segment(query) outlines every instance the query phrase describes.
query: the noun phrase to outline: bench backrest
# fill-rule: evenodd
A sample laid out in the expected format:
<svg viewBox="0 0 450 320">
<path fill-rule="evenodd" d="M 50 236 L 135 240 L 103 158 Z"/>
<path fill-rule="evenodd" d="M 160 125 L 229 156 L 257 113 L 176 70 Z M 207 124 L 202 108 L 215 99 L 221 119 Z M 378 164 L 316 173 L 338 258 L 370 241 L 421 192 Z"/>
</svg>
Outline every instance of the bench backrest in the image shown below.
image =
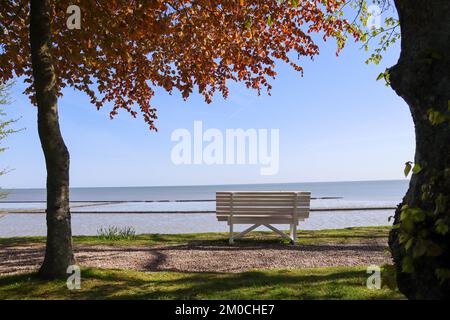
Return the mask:
<svg viewBox="0 0 450 320">
<path fill-rule="evenodd" d="M 255 223 L 255 222 L 280 224 L 289 223 L 297 223 L 309 217 L 310 201 L 310 192 L 280 191 L 257 191 L 253 192 L 245 191 L 239 192 L 216 192 L 216 216 L 219 221 L 229 221 L 230 217 L 233 223 Z"/>
</svg>

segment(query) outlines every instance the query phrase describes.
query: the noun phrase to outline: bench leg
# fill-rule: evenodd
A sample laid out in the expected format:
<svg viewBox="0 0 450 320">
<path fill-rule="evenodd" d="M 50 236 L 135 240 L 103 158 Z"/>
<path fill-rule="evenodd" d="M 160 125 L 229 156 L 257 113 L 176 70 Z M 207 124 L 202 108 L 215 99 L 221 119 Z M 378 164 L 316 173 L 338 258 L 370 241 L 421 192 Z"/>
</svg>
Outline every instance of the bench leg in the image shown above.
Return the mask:
<svg viewBox="0 0 450 320">
<path fill-rule="evenodd" d="M 290 227 L 290 235 L 292 244 L 294 244 L 295 246 L 297 239 L 297 225 L 295 224 L 291 224 Z"/>
<path fill-rule="evenodd" d="M 233 225 L 234 224 L 230 223 L 230 232 L 229 243 L 231 246 L 234 242 L 233 233 Z"/>
<path fill-rule="evenodd" d="M 290 236 L 286 235 L 285 233 L 281 231 L 269 224 L 267 224 L 263 225 L 276 233 L 282 237 L 282 238 L 291 239 Z"/>
<path fill-rule="evenodd" d="M 248 233 L 252 231 L 260 226 L 260 224 L 256 224 L 246 229 L 240 233 L 234 236 L 231 233 L 230 238 L 230 244 L 233 244 L 234 240 L 237 239 L 241 238 L 247 234 Z M 231 224 L 230 227 L 231 231 L 232 230 L 231 228 Z"/>
<path fill-rule="evenodd" d="M 243 237 L 244 236 L 248 233 L 252 231 L 260 226 L 260 224 L 255 224 L 250 227 L 246 229 L 237 235 L 233 237 L 234 239 L 238 239 Z"/>
<path fill-rule="evenodd" d="M 291 224 L 290 227 L 290 236 L 288 236 L 284 233 L 269 224 L 265 224 L 264 226 L 265 226 L 281 236 L 281 237 L 290 239 L 292 244 L 296 244 L 297 240 L 297 225 L 295 224 Z M 231 223 L 228 225 L 230 226 L 230 230 L 229 243 L 230 245 L 234 244 L 234 240 L 243 237 L 244 235 L 260 226 L 260 224 L 256 224 L 243 231 L 234 237 L 233 232 L 233 224 Z"/>
</svg>

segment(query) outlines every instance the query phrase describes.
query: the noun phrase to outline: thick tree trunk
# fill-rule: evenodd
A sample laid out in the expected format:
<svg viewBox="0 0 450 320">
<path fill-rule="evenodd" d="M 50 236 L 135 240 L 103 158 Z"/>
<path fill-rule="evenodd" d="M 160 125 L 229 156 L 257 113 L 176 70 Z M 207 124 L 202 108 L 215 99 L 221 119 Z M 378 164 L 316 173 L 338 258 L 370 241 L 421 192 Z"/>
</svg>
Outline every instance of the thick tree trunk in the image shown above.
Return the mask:
<svg viewBox="0 0 450 320">
<path fill-rule="evenodd" d="M 408 104 L 415 124 L 416 146 L 415 162 L 423 169 L 412 176 L 409 189 L 395 215 L 395 223 L 400 227 L 391 231 L 389 243 L 396 267 L 398 288 L 410 299 L 450 299 L 450 293 L 450 247 L 450 231 L 445 232 L 445 226 L 450 227 L 450 118 L 448 117 L 450 105 L 450 0 L 425 1 L 421 0 L 395 0 L 401 27 L 401 54 L 398 63 L 390 69 L 391 86 Z M 429 114 L 430 108 L 444 117 L 442 121 L 430 121 Z M 405 209 L 404 204 L 415 210 Z M 408 226 L 408 219 L 414 222 Z"/>
<path fill-rule="evenodd" d="M 30 38 L 34 83 L 34 87 L 36 95 L 38 116 L 38 128 L 40 140 L 45 157 L 47 172 L 47 209 L 46 213 L 47 225 L 47 240 L 45 258 L 39 272 L 42 278 L 50 279 L 67 277 L 67 267 L 75 263 L 72 248 L 72 242 L 69 203 L 69 154 L 60 132 L 58 116 L 57 101 L 56 77 L 50 49 L 51 45 L 51 23 L 52 17 L 50 0 L 32 0 L 30 10 Z"/>
</svg>

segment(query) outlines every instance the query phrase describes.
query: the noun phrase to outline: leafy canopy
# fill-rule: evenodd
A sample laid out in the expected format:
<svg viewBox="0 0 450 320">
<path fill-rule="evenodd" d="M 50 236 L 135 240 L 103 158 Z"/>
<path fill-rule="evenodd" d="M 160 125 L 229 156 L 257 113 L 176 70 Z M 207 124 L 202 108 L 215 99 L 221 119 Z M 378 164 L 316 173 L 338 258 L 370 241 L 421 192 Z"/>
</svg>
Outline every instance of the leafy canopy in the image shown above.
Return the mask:
<svg viewBox="0 0 450 320">
<path fill-rule="evenodd" d="M 17 131 L 11 128 L 11 124 L 12 124 L 18 120 L 5 119 L 6 115 L 2 109 L 0 109 L 0 153 L 4 152 L 7 149 L 3 145 L 4 140 L 11 134 L 17 132 Z M 0 106 L 10 104 L 11 101 L 9 97 L 9 90 L 13 83 L 1 84 L 0 82 Z M 7 171 L 6 169 L 0 168 L 0 176 L 4 175 Z M 0 192 L 0 199 L 6 196 L 5 192 Z"/>
<path fill-rule="evenodd" d="M 319 53 L 319 47 L 313 39 L 314 32 L 320 34 L 324 39 L 333 38 L 337 41 L 339 52 L 349 34 L 358 39 L 361 33 L 343 17 L 341 10 L 346 0 L 305 0 L 301 1 L 259 0 L 181 0 L 177 1 L 83 0 L 70 3 L 81 8 L 81 29 L 69 30 L 66 25 L 68 4 L 64 1 L 53 1 L 52 46 L 56 76 L 56 84 L 60 94 L 63 87 L 72 87 L 88 94 L 93 104 L 99 109 L 108 102 L 112 103 L 111 118 L 124 108 L 134 116 L 141 113 L 151 129 L 155 129 L 156 110 L 150 102 L 156 87 L 161 87 L 171 93 L 177 89 L 186 100 L 196 87 L 208 104 L 217 90 L 226 98 L 228 94 L 227 80 L 241 81 L 259 92 L 263 87 L 270 92 L 269 79 L 275 76 L 275 61 L 282 60 L 301 72 L 303 68 L 291 59 L 291 52 L 311 58 Z M 2 0 L 0 8 L 0 84 L 16 76 L 23 76 L 29 85 L 25 92 L 34 100 L 33 95 L 29 40 L 29 6 L 27 0 Z"/>
<path fill-rule="evenodd" d="M 12 124 L 18 120 L 12 120 L 10 119 L 6 120 L 3 118 L 7 115 L 6 114 L 1 108 L 0 111 L 0 152 L 6 151 L 6 147 L 2 147 L 3 140 L 9 135 L 15 132 L 17 132 L 16 131 L 10 128 L 11 124 Z M 9 97 L 9 90 L 12 85 L 12 83 L 9 83 L 5 84 L 0 84 L 0 106 L 10 104 L 11 102 L 10 98 Z M 0 175 L 4 174 L 4 171 L 0 170 Z"/>
</svg>

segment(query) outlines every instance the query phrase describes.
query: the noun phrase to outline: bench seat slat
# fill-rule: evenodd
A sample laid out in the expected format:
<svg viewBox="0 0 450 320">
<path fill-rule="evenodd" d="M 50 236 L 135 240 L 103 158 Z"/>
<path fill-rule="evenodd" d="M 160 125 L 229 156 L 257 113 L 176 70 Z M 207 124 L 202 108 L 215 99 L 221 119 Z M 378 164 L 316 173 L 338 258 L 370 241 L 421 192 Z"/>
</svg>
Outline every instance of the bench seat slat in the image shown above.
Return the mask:
<svg viewBox="0 0 450 320">
<path fill-rule="evenodd" d="M 237 198 L 233 197 L 233 201 L 236 202 L 249 202 L 253 201 L 270 202 L 291 202 L 291 203 L 295 202 L 295 198 L 293 195 L 292 197 L 288 197 L 284 198 L 276 197 L 247 197 Z M 218 202 L 229 202 L 231 199 L 231 197 L 227 198 L 216 198 L 215 200 Z M 309 197 L 297 197 L 297 202 L 305 202 L 309 201 Z"/>
<path fill-rule="evenodd" d="M 283 220 L 289 220 L 289 222 L 295 222 L 291 216 L 277 215 L 278 216 L 259 215 L 261 216 L 256 215 L 252 216 L 244 215 L 239 215 L 237 216 L 233 216 L 232 219 L 233 222 L 237 221 L 240 219 L 245 219 L 252 220 L 256 221 L 257 219 L 278 220 L 282 219 Z M 220 221 L 227 221 L 229 218 L 229 216 L 221 215 L 216 218 Z M 296 219 L 300 220 L 303 220 L 307 218 L 306 216 L 301 216 Z"/>
<path fill-rule="evenodd" d="M 290 224 L 294 223 L 296 226 L 301 221 L 306 220 L 304 219 L 300 219 L 297 221 L 293 222 L 291 218 L 265 218 L 263 217 L 253 218 L 240 217 L 236 219 L 231 220 L 233 224 Z M 218 219 L 218 221 L 228 222 L 229 225 L 229 223 L 228 219 Z"/>
<path fill-rule="evenodd" d="M 247 210 L 251 211 L 258 210 L 279 210 L 283 211 L 284 210 L 288 210 L 293 213 L 294 213 L 294 209 L 291 205 L 291 207 L 285 206 L 240 206 L 236 207 L 233 207 L 233 213 L 240 210 L 244 211 Z M 216 212 L 223 211 L 230 212 L 230 207 L 219 206 L 221 207 L 216 207 Z M 309 207 L 305 206 L 300 206 L 302 207 L 297 207 L 297 212 L 300 210 L 305 210 L 310 211 Z"/>
<path fill-rule="evenodd" d="M 219 191 L 215 193 L 217 194 L 215 195 L 227 195 L 231 194 L 238 195 L 270 195 L 272 194 L 277 195 L 281 195 L 304 194 L 308 195 L 312 194 L 310 192 L 302 191 Z"/>
<path fill-rule="evenodd" d="M 274 210 L 254 210 L 249 209 L 245 210 L 234 210 L 232 216 L 239 215 L 281 215 L 279 214 L 284 215 L 294 216 L 292 209 Z M 216 211 L 216 215 L 230 215 L 230 211 Z M 305 211 L 297 211 L 297 215 L 307 214 L 307 212 Z"/>
<path fill-rule="evenodd" d="M 288 205 L 293 206 L 296 202 L 297 204 L 298 205 L 309 205 L 310 201 L 307 199 L 300 199 L 296 201 L 294 199 L 282 200 L 276 199 L 272 200 L 266 199 L 244 199 L 246 200 L 233 199 L 233 204 L 235 205 L 239 204 L 250 205 L 254 203 L 258 204 L 259 205 L 266 205 L 275 204 Z M 216 200 L 216 204 L 219 205 L 225 205 L 229 206 L 231 201 L 231 198 L 227 200 Z"/>
<path fill-rule="evenodd" d="M 285 199 L 294 198 L 295 194 L 282 195 L 268 194 L 269 195 L 263 194 L 256 195 L 248 194 L 235 194 L 234 193 L 233 198 L 238 199 L 254 198 L 261 199 Z M 218 199 L 226 199 L 231 197 L 231 193 L 227 195 L 216 195 L 217 200 Z M 306 194 L 298 194 L 297 197 L 300 198 L 307 198 L 311 196 L 307 194 Z"/>
<path fill-rule="evenodd" d="M 284 201 L 293 201 L 295 197 L 294 195 L 284 196 L 268 196 L 261 195 L 257 196 L 232 196 L 235 201 L 257 200 L 266 201 L 273 201 L 277 200 Z M 231 195 L 226 197 L 216 197 L 216 200 L 220 201 L 220 200 L 224 201 L 228 201 L 231 199 Z M 297 196 L 298 200 L 300 200 L 304 199 L 306 200 L 310 198 L 307 196 Z"/>
<path fill-rule="evenodd" d="M 252 217 L 262 217 L 260 216 L 269 217 L 277 217 L 281 216 L 284 217 L 288 217 L 292 220 L 294 219 L 293 215 L 288 213 L 266 213 L 250 212 L 246 212 L 244 213 L 240 213 L 234 214 L 231 216 L 232 218 L 240 216 L 243 216 L 251 218 Z M 301 213 L 296 216 L 299 218 L 308 218 L 309 216 L 306 212 L 305 213 Z M 231 215 L 224 213 L 220 213 L 216 214 L 216 217 L 228 217 Z"/>
<path fill-rule="evenodd" d="M 276 208 L 285 209 L 289 209 L 294 210 L 294 206 L 292 204 L 290 205 L 282 204 L 284 205 L 276 205 L 272 204 L 264 205 L 253 203 L 249 205 L 241 204 L 235 204 L 233 205 L 233 209 L 247 208 L 260 209 L 268 208 L 273 209 L 278 209 Z M 232 207 L 228 205 L 218 205 L 217 204 L 216 209 L 223 210 L 228 210 Z M 303 204 L 301 205 L 296 205 L 297 209 L 302 208 L 304 208 L 309 209 L 309 205 Z"/>
</svg>

